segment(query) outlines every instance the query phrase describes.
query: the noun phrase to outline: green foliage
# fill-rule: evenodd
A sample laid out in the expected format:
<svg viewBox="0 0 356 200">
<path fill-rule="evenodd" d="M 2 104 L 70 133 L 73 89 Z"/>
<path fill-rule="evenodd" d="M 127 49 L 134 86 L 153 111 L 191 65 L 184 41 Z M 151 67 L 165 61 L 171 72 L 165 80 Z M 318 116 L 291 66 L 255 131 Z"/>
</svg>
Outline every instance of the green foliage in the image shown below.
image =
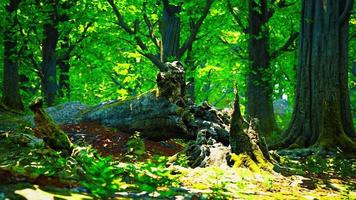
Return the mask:
<svg viewBox="0 0 356 200">
<path fill-rule="evenodd" d="M 211 192 L 208 196 L 209 199 L 220 200 L 229 199 L 232 197 L 227 193 L 229 192 L 226 186 L 227 186 L 228 182 L 221 181 L 217 181 L 216 184 L 215 182 L 211 188 Z"/>
<path fill-rule="evenodd" d="M 145 162 L 141 163 L 131 164 L 125 164 L 120 170 L 122 174 L 126 174 L 128 181 L 133 184 L 132 187 L 140 191 L 146 191 L 151 192 L 156 191 L 160 189 L 163 190 L 163 194 L 167 195 L 166 191 L 171 187 L 177 186 L 178 182 L 177 179 L 177 175 L 172 175 L 172 171 L 166 167 L 167 162 L 167 158 L 163 157 L 155 156 L 152 160 L 150 159 Z"/>
<path fill-rule="evenodd" d="M 127 151 L 127 155 L 126 156 L 135 158 L 139 158 L 144 155 L 145 151 L 145 145 L 143 140 L 140 136 L 140 134 L 141 133 L 137 132 L 135 134 L 130 137 L 126 144 Z"/>
<path fill-rule="evenodd" d="M 110 157 L 105 157 L 105 158 L 95 155 L 95 152 L 91 151 L 80 151 L 76 157 L 80 165 L 79 173 L 83 175 L 80 183 L 90 191 L 96 197 L 106 198 L 113 195 L 119 188 L 120 178 L 115 174 L 115 170 L 114 166 Z"/>
</svg>

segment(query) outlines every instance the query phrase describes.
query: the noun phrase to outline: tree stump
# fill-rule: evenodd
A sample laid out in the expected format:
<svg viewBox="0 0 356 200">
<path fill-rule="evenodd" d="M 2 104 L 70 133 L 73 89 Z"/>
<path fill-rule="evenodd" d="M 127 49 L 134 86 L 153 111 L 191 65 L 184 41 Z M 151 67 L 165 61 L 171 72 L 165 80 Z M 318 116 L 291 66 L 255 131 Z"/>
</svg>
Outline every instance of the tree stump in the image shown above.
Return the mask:
<svg viewBox="0 0 356 200">
<path fill-rule="evenodd" d="M 61 151 L 63 155 L 68 155 L 72 154 L 73 146 L 70 140 L 66 134 L 61 129 L 51 118 L 44 110 L 42 107 L 43 107 L 43 99 L 41 98 L 37 98 L 30 104 L 30 108 L 34 113 L 35 114 L 34 119 L 36 127 L 37 132 L 40 138 L 42 138 L 46 145 L 52 149 L 57 151 Z"/>
</svg>

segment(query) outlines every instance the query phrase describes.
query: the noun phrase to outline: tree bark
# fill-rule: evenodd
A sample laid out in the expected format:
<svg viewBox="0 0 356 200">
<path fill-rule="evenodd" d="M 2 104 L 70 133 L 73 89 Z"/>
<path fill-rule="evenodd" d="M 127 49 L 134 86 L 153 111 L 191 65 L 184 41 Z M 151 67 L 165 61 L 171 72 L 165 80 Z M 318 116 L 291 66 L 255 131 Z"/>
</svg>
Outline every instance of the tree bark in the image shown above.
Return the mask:
<svg viewBox="0 0 356 200">
<path fill-rule="evenodd" d="M 160 25 L 160 30 L 162 39 L 161 50 L 161 61 L 164 62 L 177 60 L 178 53 L 180 42 L 180 19 L 179 14 L 181 10 L 181 6 L 170 5 L 168 0 L 164 0 L 163 3 L 163 14 Z"/>
<path fill-rule="evenodd" d="M 271 160 L 264 140 L 260 138 L 258 129 L 255 125 L 257 124 L 253 120 L 249 123 L 243 119 L 240 109 L 238 92 L 236 92 L 235 100 L 234 105 L 234 110 L 231 117 L 230 134 L 230 139 L 231 153 L 233 153 L 231 156 L 231 161 L 234 167 L 246 167 L 254 171 L 259 171 L 261 168 L 265 170 L 272 170 Z"/>
<path fill-rule="evenodd" d="M 249 25 L 248 30 L 249 38 L 248 45 L 249 59 L 251 63 L 247 78 L 247 115 L 251 118 L 258 119 L 259 129 L 263 135 L 268 136 L 277 128 L 273 110 L 273 103 L 272 98 L 273 88 L 270 69 L 269 40 L 269 33 L 267 25 L 269 18 L 268 0 L 261 0 L 259 4 L 254 1 L 249 1 Z"/>
<path fill-rule="evenodd" d="M 69 55 L 68 55 L 65 53 L 64 57 L 58 60 L 57 58 L 57 63 L 59 67 L 60 71 L 58 87 L 58 93 L 60 97 L 65 97 L 70 98 L 70 94 L 71 92 L 69 70 L 70 70 Z M 63 39 L 63 43 L 61 46 L 61 48 L 65 49 L 69 49 L 70 47 L 69 42 L 69 38 L 67 34 Z M 64 19 L 67 20 L 67 18 Z"/>
<path fill-rule="evenodd" d="M 57 60 L 56 55 L 56 47 L 58 40 L 58 31 L 57 27 L 58 22 L 57 20 L 58 16 L 57 11 L 57 4 L 55 0 L 49 1 L 49 5 L 51 8 L 48 21 L 44 25 L 44 38 L 42 42 L 42 76 L 43 74 L 42 81 L 42 91 L 44 95 L 46 102 L 48 106 L 52 105 L 54 103 L 57 91 L 56 63 Z"/>
<path fill-rule="evenodd" d="M 24 108 L 22 102 L 20 93 L 19 80 L 17 57 L 17 53 L 18 53 L 16 49 L 17 43 L 16 29 L 16 25 L 15 21 L 12 16 L 17 9 L 21 1 L 19 0 L 11 0 L 9 4 L 6 7 L 6 27 L 5 27 L 3 43 L 4 47 L 4 72 L 3 76 L 4 80 L 3 85 L 4 90 L 2 102 L 7 108 L 15 110 L 23 110 Z"/>
<path fill-rule="evenodd" d="M 356 143 L 349 137 L 355 135 L 351 117 L 347 75 L 348 23 L 350 13 L 352 9 L 353 0 L 340 0 L 310 1 L 304 0 L 302 10 L 302 20 L 299 51 L 299 67 L 297 73 L 297 85 L 295 106 L 291 122 L 286 132 L 288 136 L 285 139 L 281 144 L 273 145 L 272 148 L 283 147 L 308 147 L 313 146 L 324 149 L 333 150 L 340 149 L 343 151 L 356 151 Z"/>
</svg>

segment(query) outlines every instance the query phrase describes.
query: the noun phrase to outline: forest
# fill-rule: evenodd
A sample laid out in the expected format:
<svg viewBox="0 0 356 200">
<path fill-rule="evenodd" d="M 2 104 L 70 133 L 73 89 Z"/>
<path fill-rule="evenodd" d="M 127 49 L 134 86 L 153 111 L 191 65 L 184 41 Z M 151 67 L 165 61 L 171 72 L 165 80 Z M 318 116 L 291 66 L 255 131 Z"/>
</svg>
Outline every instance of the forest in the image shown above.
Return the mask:
<svg viewBox="0 0 356 200">
<path fill-rule="evenodd" d="M 354 127 L 356 120 L 356 13 L 354 0 L 0 0 L 0 200 L 13 199 L 259 199 L 356 199 L 356 133 Z"/>
</svg>

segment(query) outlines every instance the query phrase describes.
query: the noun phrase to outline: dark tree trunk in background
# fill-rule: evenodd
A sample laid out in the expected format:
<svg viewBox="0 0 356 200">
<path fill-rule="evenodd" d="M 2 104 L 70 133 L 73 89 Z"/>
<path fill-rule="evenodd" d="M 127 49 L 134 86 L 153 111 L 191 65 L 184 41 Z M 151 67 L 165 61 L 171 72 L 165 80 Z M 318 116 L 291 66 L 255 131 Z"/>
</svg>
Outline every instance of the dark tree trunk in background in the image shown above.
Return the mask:
<svg viewBox="0 0 356 200">
<path fill-rule="evenodd" d="M 268 5 L 267 0 L 261 0 L 259 4 L 251 0 L 249 2 L 249 24 L 248 31 L 249 35 L 248 48 L 250 64 L 250 69 L 247 78 L 247 113 L 250 118 L 256 118 L 258 121 L 260 131 L 265 135 L 270 135 L 276 128 L 276 124 L 274 116 L 272 99 L 273 87 L 271 78 L 272 76 L 270 69 L 269 43 L 268 39 L 269 35 L 267 24 L 269 18 Z"/>
<path fill-rule="evenodd" d="M 192 102 L 195 102 L 195 74 L 196 66 L 194 61 L 193 52 L 193 48 L 192 46 L 188 48 L 187 53 L 186 61 L 185 62 L 187 66 L 186 73 L 184 74 L 190 74 L 190 77 L 186 78 L 187 82 L 186 89 L 186 95 L 190 98 Z"/>
<path fill-rule="evenodd" d="M 283 143 L 273 147 L 304 147 L 315 146 L 332 150 L 339 148 L 345 151 L 356 151 L 356 143 L 349 137 L 355 135 L 351 118 L 350 107 L 350 103 L 348 91 L 347 64 L 348 54 L 348 26 L 349 16 L 352 9 L 353 0 L 335 0 L 315 1 L 303 0 L 301 35 L 299 58 L 299 67 L 297 73 L 297 86 L 295 106 L 293 116 L 290 124 L 287 130 L 288 136 Z"/>
<path fill-rule="evenodd" d="M 62 59 L 58 60 L 57 60 L 59 67 L 60 71 L 58 89 L 58 93 L 60 97 L 65 97 L 70 98 L 71 89 L 70 86 L 69 74 L 70 66 L 69 59 L 69 55 L 65 55 Z M 68 36 L 64 36 L 62 47 L 63 48 L 69 49 L 69 40 Z"/>
<path fill-rule="evenodd" d="M 43 59 L 42 64 L 42 91 L 44 95 L 47 105 L 51 105 L 54 103 L 57 91 L 56 65 L 56 47 L 58 39 L 57 20 L 57 6 L 56 1 L 51 0 L 49 4 L 53 10 L 49 13 L 49 19 L 44 25 L 44 38 L 42 44 L 42 55 Z"/>
<path fill-rule="evenodd" d="M 59 83 L 58 88 L 59 96 L 61 97 L 65 97 L 70 98 L 71 90 L 69 77 L 69 73 L 70 67 L 69 60 L 65 61 L 62 61 L 58 63 L 58 64 L 60 68 Z"/>
<path fill-rule="evenodd" d="M 4 47 L 4 70 L 3 74 L 4 78 L 3 87 L 4 91 L 2 100 L 5 106 L 8 108 L 16 110 L 23 110 L 23 105 L 21 100 L 19 84 L 18 66 L 17 59 L 17 52 L 16 48 L 17 44 L 17 38 L 16 34 L 17 30 L 16 28 L 16 24 L 12 16 L 17 9 L 20 2 L 20 0 L 11 0 L 9 4 L 6 7 L 6 25 L 4 33 L 4 39 L 3 43 Z"/>
<path fill-rule="evenodd" d="M 164 62 L 170 61 L 177 60 L 178 53 L 180 42 L 180 19 L 179 14 L 181 10 L 181 6 L 170 5 L 168 0 L 163 0 L 163 15 L 160 24 L 160 30 L 162 39 L 161 50 L 161 61 Z"/>
</svg>

